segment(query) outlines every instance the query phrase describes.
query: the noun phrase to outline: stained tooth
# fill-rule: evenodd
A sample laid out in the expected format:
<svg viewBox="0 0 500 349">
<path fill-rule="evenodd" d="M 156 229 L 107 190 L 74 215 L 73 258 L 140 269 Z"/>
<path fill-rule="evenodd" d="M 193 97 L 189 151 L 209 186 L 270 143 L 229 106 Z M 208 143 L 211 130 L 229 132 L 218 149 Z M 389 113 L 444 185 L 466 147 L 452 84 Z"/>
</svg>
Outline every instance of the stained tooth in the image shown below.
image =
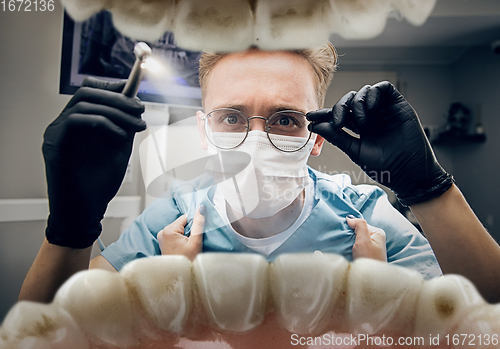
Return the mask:
<svg viewBox="0 0 500 349">
<path fill-rule="evenodd" d="M 424 282 L 420 273 L 406 268 L 398 267 L 382 262 L 370 259 L 357 259 L 351 266 L 348 283 L 347 306 L 346 312 L 351 333 L 375 334 L 383 330 L 387 333 L 404 333 L 411 329 L 413 320 L 415 316 L 415 308 L 418 296 Z"/>
<path fill-rule="evenodd" d="M 131 294 L 137 297 L 140 304 L 153 323 L 159 328 L 174 333 L 180 333 L 183 329 L 186 323 L 191 307 L 191 297 L 192 293 L 191 278 L 191 263 L 185 256 L 155 256 L 157 257 L 144 258 L 134 261 L 126 265 L 120 272 L 125 280 Z"/>
<path fill-rule="evenodd" d="M 155 41 L 161 37 L 166 31 L 171 30 L 172 22 L 175 12 L 175 0 L 149 0 L 147 1 L 141 1 L 139 5 L 136 1 L 119 1 L 114 3 L 113 11 L 113 24 L 121 33 L 131 38 L 136 39 L 150 41 Z"/>
<path fill-rule="evenodd" d="M 349 263 L 340 255 L 314 254 L 295 254 L 281 255 L 270 265 L 269 272 L 270 288 L 280 324 L 290 332 L 300 334 L 318 333 L 329 325 L 329 320 L 339 296 L 343 289 L 344 279 Z"/>
<path fill-rule="evenodd" d="M 193 263 L 194 278 L 198 289 L 201 302 L 207 316 L 216 327 L 222 330 L 241 332 L 249 331 L 259 326 L 264 319 L 267 299 L 267 275 L 268 263 L 262 256 L 255 254 L 240 254 L 207 253 L 198 255 Z"/>
<path fill-rule="evenodd" d="M 201 47 L 205 50 L 218 51 L 233 51 L 244 50 L 252 44 L 253 32 L 253 18 L 251 8 L 248 0 L 192 0 L 188 1 L 180 1 L 177 6 L 177 11 L 174 22 L 174 32 L 179 46 L 187 49 L 191 49 L 195 50 Z"/>
<path fill-rule="evenodd" d="M 307 1 L 299 0 L 277 0 L 271 1 L 258 1 L 256 9 L 256 19 L 254 39 L 254 43 L 262 49 L 286 49 L 309 48 L 324 45 L 328 40 L 330 32 L 329 17 L 331 12 L 331 8 L 329 0 L 311 0 Z"/>
<path fill-rule="evenodd" d="M 111 345 L 124 346 L 130 345 L 135 343 L 133 330 L 134 326 L 134 316 L 129 296 L 123 279 L 120 274 L 98 269 L 94 269 L 77 273 L 68 280 L 58 291 L 53 302 L 67 311 L 72 316 L 82 329 L 94 339 Z"/>
<path fill-rule="evenodd" d="M 62 5 L 63 5 L 71 17 L 76 21 L 83 21 L 87 19 L 93 15 L 106 8 L 110 2 L 109 0 L 61 0 Z"/>
<path fill-rule="evenodd" d="M 450 332 L 455 325 L 474 308 L 485 305 L 486 303 L 477 291 L 472 283 L 462 276 L 456 275 L 446 275 L 426 282 L 425 283 L 418 302 L 415 329 L 415 335 L 422 335 L 431 336 L 443 335 Z"/>
<path fill-rule="evenodd" d="M 9 312 L 5 318 L 0 333 L 0 348 L 19 349 L 23 348 L 40 349 L 65 349 L 69 348 L 80 349 L 87 349 L 89 345 L 85 335 L 67 312 L 57 306 L 24 301 L 16 304 Z"/>
</svg>

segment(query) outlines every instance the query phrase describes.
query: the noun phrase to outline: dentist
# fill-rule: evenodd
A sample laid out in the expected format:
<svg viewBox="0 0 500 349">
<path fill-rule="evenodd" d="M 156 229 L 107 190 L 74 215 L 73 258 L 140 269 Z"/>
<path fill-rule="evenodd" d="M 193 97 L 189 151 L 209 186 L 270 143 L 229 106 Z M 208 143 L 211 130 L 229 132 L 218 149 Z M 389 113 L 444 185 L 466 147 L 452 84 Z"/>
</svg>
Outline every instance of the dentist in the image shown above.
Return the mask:
<svg viewBox="0 0 500 349">
<path fill-rule="evenodd" d="M 281 253 L 322 251 L 340 254 L 351 260 L 358 256 L 382 255 L 391 263 L 415 269 L 428 278 L 442 274 L 436 259 L 444 273 L 459 273 L 474 282 L 483 296 L 490 301 L 498 301 L 500 272 L 500 252 L 498 246 L 479 222 L 449 175 L 437 162 L 413 109 L 391 84 L 380 83 L 346 95 L 331 109 L 322 109 L 325 93 L 336 67 L 336 55 L 331 45 L 314 50 L 267 52 L 253 48 L 243 52 L 227 54 L 207 54 L 200 60 L 200 78 L 205 112 L 197 115 L 203 145 L 210 154 L 222 154 L 232 149 L 250 155 L 253 170 L 242 171 L 234 177 L 238 186 L 230 186 L 222 182 L 211 186 L 199 185 L 199 189 L 182 196 L 182 186 L 170 188 L 170 196 L 158 199 L 141 214 L 124 234 L 90 263 L 90 267 L 119 270 L 129 261 L 157 254 L 181 253 L 193 258 L 199 252 L 246 252 L 261 253 L 271 260 Z M 119 97 L 120 85 L 102 86 L 94 82 L 75 95 L 63 112 L 45 132 L 44 147 L 51 210 L 45 240 L 23 284 L 19 299 L 50 301 L 59 286 L 74 273 L 88 267 L 91 245 L 100 233 L 100 223 L 108 203 L 116 193 L 123 177 L 134 134 L 146 127 L 140 118 L 143 108 L 138 100 Z M 431 244 L 403 217 L 394 209 L 381 189 L 371 186 L 353 186 L 346 175 L 328 176 L 306 166 L 308 155 L 319 156 L 324 139 L 339 147 L 355 162 L 370 173 L 389 171 L 390 177 L 384 184 L 393 190 L 403 204 L 410 206 Z M 267 187 L 268 199 L 262 193 L 238 198 L 238 188 L 252 192 Z M 345 134 L 343 126 L 361 135 L 359 139 Z M 179 206 L 194 208 L 184 216 Z M 380 238 L 384 234 L 366 223 L 385 231 L 385 243 Z M 183 226 L 189 221 L 193 221 L 190 231 Z"/>
</svg>

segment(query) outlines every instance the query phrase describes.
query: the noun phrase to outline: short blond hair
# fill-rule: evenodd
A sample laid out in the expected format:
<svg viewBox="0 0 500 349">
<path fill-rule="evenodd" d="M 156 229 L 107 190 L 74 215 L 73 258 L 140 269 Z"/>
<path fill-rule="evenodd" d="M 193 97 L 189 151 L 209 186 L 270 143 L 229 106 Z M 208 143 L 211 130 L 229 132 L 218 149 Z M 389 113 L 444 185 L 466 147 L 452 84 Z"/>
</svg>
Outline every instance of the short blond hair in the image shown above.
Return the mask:
<svg viewBox="0 0 500 349">
<path fill-rule="evenodd" d="M 337 67 L 337 53 L 331 42 L 321 47 L 313 49 L 305 49 L 291 50 L 286 52 L 291 52 L 300 56 L 307 60 L 313 70 L 315 78 L 315 82 L 316 94 L 319 106 L 321 109 L 324 105 L 326 93 Z M 199 80 L 203 99 L 205 97 L 207 80 L 210 73 L 218 62 L 229 53 L 222 53 L 204 52 L 199 61 Z"/>
</svg>

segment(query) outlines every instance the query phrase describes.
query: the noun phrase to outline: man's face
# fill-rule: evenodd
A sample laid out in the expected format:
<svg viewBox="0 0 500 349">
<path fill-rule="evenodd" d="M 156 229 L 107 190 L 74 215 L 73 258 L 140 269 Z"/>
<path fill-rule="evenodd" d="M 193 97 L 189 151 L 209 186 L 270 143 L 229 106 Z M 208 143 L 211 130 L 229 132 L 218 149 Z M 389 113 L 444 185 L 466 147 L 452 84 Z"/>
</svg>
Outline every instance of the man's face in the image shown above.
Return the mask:
<svg viewBox="0 0 500 349">
<path fill-rule="evenodd" d="M 217 63 L 208 77 L 204 99 L 204 107 L 206 113 L 219 108 L 231 108 L 239 110 L 244 113 L 247 117 L 260 116 L 267 118 L 277 111 L 282 110 L 295 110 L 305 113 L 318 109 L 314 80 L 314 74 L 309 64 L 304 58 L 289 52 L 267 52 L 253 49 L 248 51 L 230 54 Z M 253 119 L 251 123 L 251 130 L 265 131 L 265 121 L 260 119 Z M 318 156 L 324 139 L 318 136 L 311 154 Z M 202 126 L 200 131 L 204 145 L 207 145 Z"/>
</svg>

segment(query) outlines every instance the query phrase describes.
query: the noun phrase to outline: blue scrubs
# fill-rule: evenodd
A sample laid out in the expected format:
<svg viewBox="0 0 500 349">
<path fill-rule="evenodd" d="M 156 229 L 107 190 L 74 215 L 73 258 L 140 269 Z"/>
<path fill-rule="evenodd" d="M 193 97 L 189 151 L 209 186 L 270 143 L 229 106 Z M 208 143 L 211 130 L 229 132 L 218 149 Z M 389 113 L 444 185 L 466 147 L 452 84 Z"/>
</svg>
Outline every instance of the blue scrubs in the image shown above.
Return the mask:
<svg viewBox="0 0 500 349">
<path fill-rule="evenodd" d="M 339 254 L 352 262 L 352 247 L 355 241 L 354 231 L 347 225 L 345 217 L 350 214 L 365 219 L 369 224 L 385 230 L 388 262 L 392 264 L 410 268 L 419 271 L 426 279 L 441 275 L 441 271 L 430 245 L 418 230 L 390 204 L 384 191 L 377 186 L 367 185 L 352 185 L 349 177 L 345 174 L 327 175 L 309 168 L 309 174 L 314 183 L 314 207 L 305 221 L 285 242 L 269 255 L 267 259 L 271 262 L 280 253 L 307 252 L 318 251 Z M 257 253 L 238 241 L 223 223 L 212 202 L 215 187 L 208 176 L 202 176 L 190 182 L 173 183 L 170 190 L 166 192 L 165 196 L 156 200 L 140 215 L 120 238 L 103 251 L 102 255 L 118 270 L 134 259 L 161 254 L 156 234 L 184 213 L 188 215 L 188 224 L 185 234 L 189 233 L 194 214 L 201 203 L 207 207 L 205 230 L 203 241 L 203 252 L 234 252 Z"/>
</svg>

